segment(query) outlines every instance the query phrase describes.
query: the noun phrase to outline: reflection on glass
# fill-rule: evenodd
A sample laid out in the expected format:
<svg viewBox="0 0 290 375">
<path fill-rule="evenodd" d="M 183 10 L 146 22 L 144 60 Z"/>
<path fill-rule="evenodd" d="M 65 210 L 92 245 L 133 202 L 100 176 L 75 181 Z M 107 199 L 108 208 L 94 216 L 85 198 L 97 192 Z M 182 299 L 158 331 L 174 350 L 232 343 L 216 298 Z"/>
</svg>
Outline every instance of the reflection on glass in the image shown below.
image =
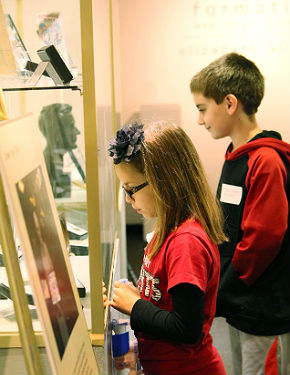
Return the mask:
<svg viewBox="0 0 290 375">
<path fill-rule="evenodd" d="M 85 174 L 72 149 L 77 149 L 77 136 L 80 132 L 75 125 L 75 121 L 72 115 L 72 105 L 66 104 L 55 103 L 44 107 L 41 111 L 39 119 L 39 127 L 47 142 L 46 147 L 44 151 L 44 155 L 49 177 L 53 192 L 55 198 L 65 197 L 70 197 L 71 191 L 71 182 L 70 173 L 66 173 L 63 171 L 64 167 L 64 157 L 67 152 L 69 154 L 84 183 L 85 181 Z"/>
</svg>

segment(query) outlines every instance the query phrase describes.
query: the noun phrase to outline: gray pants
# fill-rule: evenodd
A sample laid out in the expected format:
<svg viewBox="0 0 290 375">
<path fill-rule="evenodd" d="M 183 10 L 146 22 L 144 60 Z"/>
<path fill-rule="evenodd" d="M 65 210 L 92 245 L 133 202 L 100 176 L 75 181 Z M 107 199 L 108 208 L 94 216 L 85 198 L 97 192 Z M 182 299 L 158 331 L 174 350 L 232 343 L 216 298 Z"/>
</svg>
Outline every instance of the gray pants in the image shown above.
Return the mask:
<svg viewBox="0 0 290 375">
<path fill-rule="evenodd" d="M 267 355 L 276 337 L 278 337 L 278 346 L 277 353 L 279 373 L 281 375 L 290 375 L 290 333 L 283 334 L 278 336 L 258 336 L 245 333 L 229 325 L 230 342 L 232 351 L 233 369 L 235 375 L 265 375 L 265 364 Z"/>
</svg>

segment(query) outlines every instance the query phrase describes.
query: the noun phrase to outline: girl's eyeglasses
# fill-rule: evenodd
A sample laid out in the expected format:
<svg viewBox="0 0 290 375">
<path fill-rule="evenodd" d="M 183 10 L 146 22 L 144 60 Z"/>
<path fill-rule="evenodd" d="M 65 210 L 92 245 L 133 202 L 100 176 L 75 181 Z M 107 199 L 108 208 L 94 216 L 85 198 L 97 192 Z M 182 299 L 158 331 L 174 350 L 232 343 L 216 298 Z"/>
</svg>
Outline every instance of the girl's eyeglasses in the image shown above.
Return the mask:
<svg viewBox="0 0 290 375">
<path fill-rule="evenodd" d="M 134 194 L 143 188 L 148 185 L 148 182 L 145 182 L 137 186 L 129 188 L 125 188 L 123 184 L 122 187 L 122 188 L 125 193 L 130 199 L 135 199 L 133 198 L 133 194 Z"/>
</svg>

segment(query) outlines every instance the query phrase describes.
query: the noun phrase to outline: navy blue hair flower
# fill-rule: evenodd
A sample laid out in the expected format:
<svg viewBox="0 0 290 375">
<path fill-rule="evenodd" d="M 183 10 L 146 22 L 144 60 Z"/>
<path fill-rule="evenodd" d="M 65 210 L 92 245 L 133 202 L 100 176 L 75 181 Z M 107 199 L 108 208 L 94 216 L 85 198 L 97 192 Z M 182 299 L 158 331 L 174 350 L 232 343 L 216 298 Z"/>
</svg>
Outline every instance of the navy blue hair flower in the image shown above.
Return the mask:
<svg viewBox="0 0 290 375">
<path fill-rule="evenodd" d="M 109 146 L 108 148 L 109 154 L 113 159 L 114 164 L 118 164 L 123 161 L 130 162 L 135 156 L 141 152 L 141 146 L 144 139 L 143 124 L 139 124 L 138 122 L 133 122 L 133 123 L 126 125 L 121 129 L 116 132 L 116 137 L 109 142 Z"/>
</svg>

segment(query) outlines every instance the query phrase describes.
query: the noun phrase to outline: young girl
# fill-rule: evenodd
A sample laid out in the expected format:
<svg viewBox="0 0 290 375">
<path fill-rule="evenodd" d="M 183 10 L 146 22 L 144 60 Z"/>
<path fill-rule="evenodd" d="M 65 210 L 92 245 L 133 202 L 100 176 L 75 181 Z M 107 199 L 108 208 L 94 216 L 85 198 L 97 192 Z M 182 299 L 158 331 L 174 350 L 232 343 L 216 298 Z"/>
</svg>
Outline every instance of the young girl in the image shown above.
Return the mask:
<svg viewBox="0 0 290 375">
<path fill-rule="evenodd" d="M 209 332 L 214 318 L 219 277 L 220 265 L 217 244 L 227 240 L 222 229 L 223 224 L 220 210 L 210 191 L 198 155 L 190 139 L 181 128 L 165 121 L 143 125 L 135 122 L 118 131 L 115 138 L 110 142 L 109 151 L 114 161 L 116 173 L 126 194 L 126 199 L 136 211 L 146 218 L 157 218 L 153 237 L 146 248 L 137 288 L 120 282 L 115 282 L 114 286 L 112 306 L 119 311 L 130 315 L 130 323 L 138 340 L 139 356 L 145 374 L 156 375 L 187 374 L 194 375 L 224 375 L 225 371 L 221 358 L 212 343 L 212 338 Z"/>
</svg>

